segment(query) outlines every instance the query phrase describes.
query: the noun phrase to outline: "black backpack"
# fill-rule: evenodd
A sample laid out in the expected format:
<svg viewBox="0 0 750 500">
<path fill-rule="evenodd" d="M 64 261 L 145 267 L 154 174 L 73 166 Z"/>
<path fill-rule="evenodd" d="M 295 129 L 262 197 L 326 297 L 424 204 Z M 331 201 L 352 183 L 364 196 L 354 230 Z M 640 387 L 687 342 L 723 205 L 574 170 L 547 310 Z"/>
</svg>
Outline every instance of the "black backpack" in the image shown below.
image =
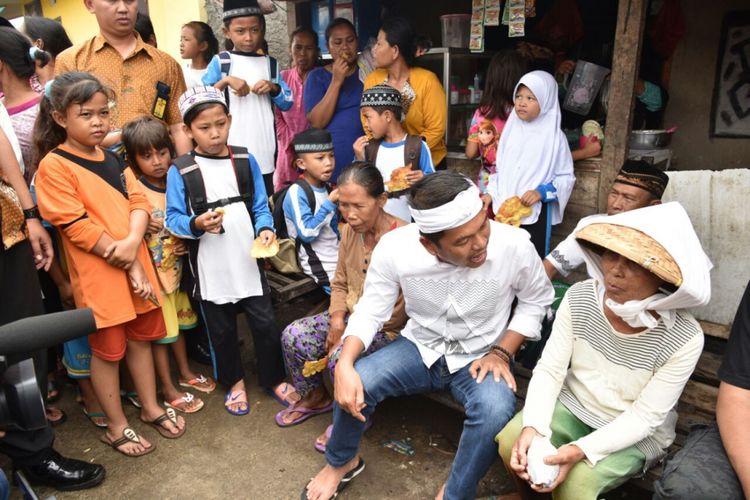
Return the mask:
<svg viewBox="0 0 750 500">
<path fill-rule="evenodd" d="M 194 151 L 174 159 L 174 163 L 182 177 L 185 186 L 186 206 L 196 215 L 200 215 L 210 210 L 240 201 L 244 202 L 254 224 L 254 216 L 252 208 L 254 196 L 254 183 L 250 173 L 249 152 L 245 147 L 229 146 L 229 154 L 237 181 L 239 195 L 214 201 L 209 203 L 206 196 L 205 184 L 200 169 L 195 160 Z"/>
<path fill-rule="evenodd" d="M 276 231 L 277 239 L 289 239 L 290 237 L 288 233 L 283 205 L 289 189 L 292 185 L 298 185 L 304 192 L 309 206 L 313 215 L 316 211 L 316 199 L 312 187 L 304 178 L 300 178 L 273 194 L 271 198 L 273 203 L 273 212 L 272 210 L 273 221 Z M 321 286 L 330 286 L 328 276 L 310 243 L 304 242 L 299 238 L 295 238 L 296 253 L 299 255 L 299 248 L 303 247 L 306 251 L 311 270 L 316 279 L 317 283 Z M 326 187 L 330 192 L 330 186 L 326 185 Z"/>
<path fill-rule="evenodd" d="M 254 185 L 250 170 L 249 154 L 246 148 L 234 146 L 229 146 L 229 153 L 237 182 L 239 195 L 212 202 L 208 202 L 203 178 L 193 152 L 180 156 L 173 161 L 183 180 L 185 187 L 185 201 L 187 210 L 192 212 L 196 215 L 200 215 L 210 210 L 240 201 L 244 203 L 250 215 L 254 227 L 255 221 L 253 210 Z M 188 291 L 194 299 L 200 300 L 200 288 L 198 284 L 198 276 L 193 272 L 197 267 L 197 257 L 199 240 L 186 239 L 185 242 L 189 251 L 188 257 L 190 265 L 185 267 L 182 277 L 181 288 Z M 265 279 L 261 270 L 261 279 L 264 289 L 266 288 Z"/>
<path fill-rule="evenodd" d="M 404 166 L 411 164 L 412 171 L 420 169 L 422 145 L 423 140 L 421 136 L 409 134 L 406 138 L 404 148 Z M 378 150 L 382 141 L 381 139 L 370 139 L 365 149 L 365 157 L 366 161 L 375 164 Z"/>
</svg>

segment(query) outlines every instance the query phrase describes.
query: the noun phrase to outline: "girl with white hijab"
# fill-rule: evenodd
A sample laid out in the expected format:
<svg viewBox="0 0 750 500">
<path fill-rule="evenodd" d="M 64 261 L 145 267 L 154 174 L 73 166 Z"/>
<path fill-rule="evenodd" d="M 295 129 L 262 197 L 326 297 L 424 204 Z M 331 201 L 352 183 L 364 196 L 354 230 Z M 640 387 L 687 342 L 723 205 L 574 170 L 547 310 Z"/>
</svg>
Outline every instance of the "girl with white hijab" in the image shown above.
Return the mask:
<svg viewBox="0 0 750 500">
<path fill-rule="evenodd" d="M 575 182 L 571 153 L 565 136 L 560 127 L 561 117 L 558 99 L 558 86 L 552 75 L 543 71 L 532 71 L 521 78 L 515 89 L 515 103 L 499 141 L 496 165 L 497 173 L 489 182 L 488 191 L 492 198 L 494 213 L 498 212 L 504 201 L 515 196 L 520 197 L 523 205 L 531 208 L 531 214 L 521 220 L 521 226 L 528 231 L 541 258 L 548 253 L 547 248 L 552 225 L 560 223 Z"/>
<path fill-rule="evenodd" d="M 561 303 L 551 334 L 529 384 L 525 407 L 497 436 L 503 460 L 525 498 L 533 492 L 551 493 L 554 499 L 594 499 L 644 471 L 663 457 L 675 438 L 676 404 L 698 361 L 703 345 L 703 331 L 687 309 L 706 305 L 710 298 L 710 263 L 681 204 L 669 203 L 606 217 L 595 218 L 575 232 L 592 278 L 572 286 Z"/>
</svg>

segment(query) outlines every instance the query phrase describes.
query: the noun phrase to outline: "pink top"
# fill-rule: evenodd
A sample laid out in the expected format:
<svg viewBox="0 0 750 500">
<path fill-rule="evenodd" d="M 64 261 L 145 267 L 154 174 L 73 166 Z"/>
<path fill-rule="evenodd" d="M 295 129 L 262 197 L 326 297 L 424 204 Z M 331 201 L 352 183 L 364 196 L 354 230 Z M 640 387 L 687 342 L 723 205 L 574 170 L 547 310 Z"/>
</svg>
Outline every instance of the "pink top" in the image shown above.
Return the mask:
<svg viewBox="0 0 750 500">
<path fill-rule="evenodd" d="M 33 167 L 33 135 L 36 119 L 39 112 L 39 104 L 43 95 L 39 95 L 26 102 L 16 106 L 7 108 L 9 116 L 20 146 L 24 163 L 26 167 L 25 177 L 27 184 L 30 184 L 35 170 Z"/>
<path fill-rule="evenodd" d="M 294 158 L 292 143 L 294 136 L 309 127 L 304 111 L 303 94 L 303 79 L 295 67 L 280 72 L 282 77 L 293 93 L 294 102 L 288 111 L 281 111 L 274 107 L 277 138 L 277 158 L 274 176 L 274 187 L 277 191 L 282 188 L 288 183 L 295 181 L 299 175 L 296 168 L 292 165 Z"/>
</svg>

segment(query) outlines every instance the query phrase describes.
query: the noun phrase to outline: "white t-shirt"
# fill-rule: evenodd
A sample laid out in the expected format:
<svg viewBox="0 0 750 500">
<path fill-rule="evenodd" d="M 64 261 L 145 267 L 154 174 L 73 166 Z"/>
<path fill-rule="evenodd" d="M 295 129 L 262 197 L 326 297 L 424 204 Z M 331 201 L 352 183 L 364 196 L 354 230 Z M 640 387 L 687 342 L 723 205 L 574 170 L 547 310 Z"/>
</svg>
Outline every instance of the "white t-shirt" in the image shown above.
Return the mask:
<svg viewBox="0 0 750 500">
<path fill-rule="evenodd" d="M 402 141 L 395 143 L 382 142 L 378 149 L 375 163 L 385 182 L 390 181 L 393 170 L 403 167 L 405 162 L 404 151 L 406 141 L 404 137 Z M 386 212 L 405 221 L 410 221 L 411 217 L 408 206 L 408 197 L 405 195 L 397 198 L 389 198 L 384 208 Z M 435 172 L 434 170 L 429 149 L 424 141 L 422 141 L 422 149 L 420 153 L 420 164 L 418 167 L 427 175 Z"/>
<path fill-rule="evenodd" d="M 268 174 L 273 172 L 275 168 L 275 160 L 276 142 L 273 112 L 271 98 L 268 94 L 260 96 L 252 93 L 241 97 L 229 89 L 229 110 L 233 117 L 228 140 L 228 144 L 246 147 L 256 159 L 263 174 Z M 268 57 L 245 56 L 231 53 L 231 63 L 229 74 L 245 80 L 251 89 L 259 80 L 271 80 Z"/>
<path fill-rule="evenodd" d="M 239 201 L 224 207 L 223 225 L 225 232 L 221 234 L 206 233 L 201 236 L 197 259 L 201 298 L 217 304 L 235 303 L 244 298 L 263 295 L 263 291 L 256 259 L 251 257 L 250 253 L 255 236 L 253 224 L 245 204 Z M 205 186 L 207 201 L 210 202 L 239 195 L 235 171 L 229 158 L 207 158 L 196 154 L 195 159 L 201 171 Z"/>
<path fill-rule="evenodd" d="M 203 77 L 207 71 L 207 68 L 201 69 L 196 69 L 192 68 L 190 63 L 186 63 L 182 68 L 187 89 L 204 85 L 202 81 Z"/>
</svg>

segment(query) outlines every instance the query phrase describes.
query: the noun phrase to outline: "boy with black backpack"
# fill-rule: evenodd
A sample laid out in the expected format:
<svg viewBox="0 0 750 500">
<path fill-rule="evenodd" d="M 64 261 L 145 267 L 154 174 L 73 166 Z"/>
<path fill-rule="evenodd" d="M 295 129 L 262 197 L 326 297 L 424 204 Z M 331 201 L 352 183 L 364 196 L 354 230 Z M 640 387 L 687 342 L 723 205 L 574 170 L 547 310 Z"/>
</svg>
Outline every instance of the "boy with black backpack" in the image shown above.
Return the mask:
<svg viewBox="0 0 750 500">
<path fill-rule="evenodd" d="M 401 122 L 403 111 L 400 91 L 388 85 L 379 84 L 363 92 L 360 108 L 366 123 L 366 129 L 372 137 L 363 136 L 356 140 L 353 146 L 356 161 L 369 161 L 377 166 L 388 186 L 395 178 L 396 170 L 408 166 L 412 170 L 406 174 L 405 178 L 409 186 L 420 180 L 423 176 L 434 173 L 430 150 L 420 136 L 407 134 Z M 406 221 L 411 221 L 407 200 L 408 188 L 401 190 L 389 190 L 389 199 L 384 208 L 386 212 Z"/>
<path fill-rule="evenodd" d="M 295 154 L 294 166 L 303 172 L 302 176 L 275 197 L 274 210 L 274 223 L 280 228 L 279 237 L 285 228 L 288 237 L 295 240 L 298 261 L 303 272 L 314 279 L 318 285 L 330 294 L 330 284 L 336 271 L 339 241 L 337 202 L 338 202 L 338 190 L 331 190 L 328 183 L 333 173 L 335 165 L 333 142 L 329 132 L 321 129 L 311 128 L 297 134 L 292 141 Z"/>
<path fill-rule="evenodd" d="M 284 405 L 290 403 L 296 394 L 294 388 L 284 382 L 285 374 L 280 341 L 280 331 L 276 323 L 265 273 L 250 254 L 256 235 L 264 246 L 271 246 L 276 238 L 261 171 L 255 158 L 244 148 L 226 145 L 231 121 L 222 92 L 213 87 L 197 87 L 187 91 L 178 101 L 186 133 L 196 146 L 195 150 L 176 159 L 167 176 L 167 208 L 166 227 L 174 235 L 188 242 L 190 269 L 195 282 L 191 289 L 194 298 L 200 302 L 210 341 L 216 379 L 229 389 L 224 403 L 227 411 L 234 415 L 246 415 L 250 410 L 244 380 L 244 369 L 240 355 L 236 318 L 238 312 L 245 312 L 254 340 L 259 384 Z"/>
</svg>

